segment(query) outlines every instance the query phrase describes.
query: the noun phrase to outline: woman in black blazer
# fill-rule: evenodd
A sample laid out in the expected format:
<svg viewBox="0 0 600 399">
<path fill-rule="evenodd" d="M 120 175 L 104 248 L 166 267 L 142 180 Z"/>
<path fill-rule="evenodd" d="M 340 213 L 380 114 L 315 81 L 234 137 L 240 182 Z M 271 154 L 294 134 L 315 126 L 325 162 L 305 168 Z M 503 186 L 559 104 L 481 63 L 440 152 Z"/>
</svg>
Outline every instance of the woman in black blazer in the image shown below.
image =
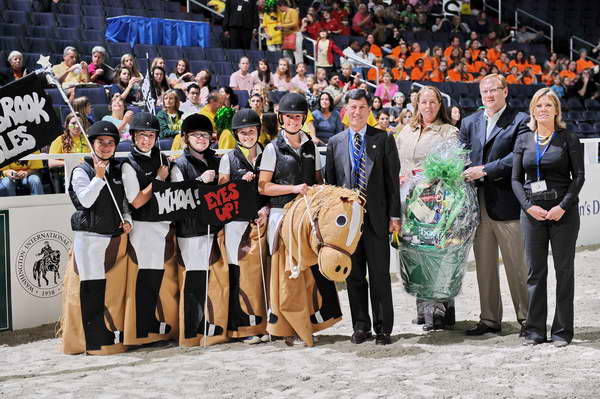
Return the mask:
<svg viewBox="0 0 600 399">
<path fill-rule="evenodd" d="M 551 89 L 545 88 L 537 91 L 531 101 L 529 126 L 532 131 L 520 135 L 515 144 L 512 175 L 512 188 L 522 208 L 520 220 L 524 236 L 526 257 L 529 270 L 527 285 L 529 302 L 524 345 L 534 345 L 546 342 L 547 296 L 546 284 L 548 269 L 548 244 L 551 244 L 557 283 L 556 292 L 556 309 L 551 331 L 551 339 L 556 347 L 568 346 L 573 337 L 574 265 L 575 247 L 580 224 L 578 209 L 578 195 L 584 183 L 583 149 L 576 134 L 566 130 L 561 118 L 560 101 Z"/>
</svg>

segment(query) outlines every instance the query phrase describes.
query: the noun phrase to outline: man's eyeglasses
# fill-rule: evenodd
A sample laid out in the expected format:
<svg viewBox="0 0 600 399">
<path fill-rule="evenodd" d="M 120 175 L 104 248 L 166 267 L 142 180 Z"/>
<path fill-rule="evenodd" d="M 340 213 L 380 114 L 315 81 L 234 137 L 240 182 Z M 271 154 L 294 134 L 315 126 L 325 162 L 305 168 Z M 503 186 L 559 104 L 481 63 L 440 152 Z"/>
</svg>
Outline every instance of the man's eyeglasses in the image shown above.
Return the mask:
<svg viewBox="0 0 600 399">
<path fill-rule="evenodd" d="M 501 87 L 497 87 L 495 88 L 494 88 L 486 90 L 482 90 L 481 93 L 483 95 L 495 94 L 495 93 L 500 91 L 504 89 Z"/>
</svg>

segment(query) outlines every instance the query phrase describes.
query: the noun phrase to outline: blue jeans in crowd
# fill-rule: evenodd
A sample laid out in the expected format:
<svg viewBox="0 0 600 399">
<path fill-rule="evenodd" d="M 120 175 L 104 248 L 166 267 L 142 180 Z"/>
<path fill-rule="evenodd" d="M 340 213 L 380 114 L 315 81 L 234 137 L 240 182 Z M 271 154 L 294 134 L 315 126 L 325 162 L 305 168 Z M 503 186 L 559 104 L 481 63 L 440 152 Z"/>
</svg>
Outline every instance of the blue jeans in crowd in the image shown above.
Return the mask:
<svg viewBox="0 0 600 399">
<path fill-rule="evenodd" d="M 11 179 L 8 177 L 4 177 L 0 182 L 0 196 L 16 196 L 16 191 L 17 185 L 22 184 L 30 190 L 31 195 L 39 195 L 44 194 L 43 190 L 43 186 L 40 178 L 38 174 L 33 174 L 23 179 Z"/>
</svg>

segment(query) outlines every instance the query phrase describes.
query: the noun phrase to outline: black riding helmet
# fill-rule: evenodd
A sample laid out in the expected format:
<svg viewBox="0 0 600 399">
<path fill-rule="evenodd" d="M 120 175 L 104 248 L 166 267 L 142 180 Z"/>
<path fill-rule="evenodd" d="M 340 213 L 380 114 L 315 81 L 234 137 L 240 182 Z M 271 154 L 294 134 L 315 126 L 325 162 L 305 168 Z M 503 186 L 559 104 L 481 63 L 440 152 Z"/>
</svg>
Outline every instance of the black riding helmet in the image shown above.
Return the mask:
<svg viewBox="0 0 600 399">
<path fill-rule="evenodd" d="M 113 123 L 106 121 L 98 121 L 93 124 L 87 131 L 87 136 L 92 147 L 95 139 L 101 136 L 106 136 L 114 138 L 116 146 L 118 145 L 120 140 L 120 135 L 117 127 Z M 96 155 L 98 158 L 103 159 L 101 158 Z"/>
<path fill-rule="evenodd" d="M 133 121 L 130 127 L 130 132 L 134 133 L 136 131 L 149 131 L 160 132 L 160 125 L 158 120 L 155 116 L 150 113 L 146 112 L 140 112 L 136 114 L 135 113 Z"/>
<path fill-rule="evenodd" d="M 234 137 L 238 144 L 241 145 L 239 140 L 237 131 L 244 128 L 251 127 L 257 127 L 257 141 L 260 134 L 261 124 L 261 120 L 259 115 L 254 110 L 250 109 L 241 109 L 234 114 L 232 121 L 232 129 Z"/>
<path fill-rule="evenodd" d="M 281 115 L 286 114 L 300 114 L 304 115 L 302 123 L 303 125 L 306 120 L 307 116 L 309 107 L 306 99 L 303 95 L 296 93 L 288 93 L 281 98 L 279 102 L 279 106 L 278 119 L 280 126 L 283 126 L 283 120 Z M 296 134 L 297 132 L 293 133 L 289 132 L 287 133 Z"/>
<path fill-rule="evenodd" d="M 211 121 L 207 116 L 195 113 L 188 116 L 182 121 L 181 129 L 181 133 L 184 134 L 196 131 L 206 132 L 212 135 L 213 131 L 213 126 Z"/>
</svg>

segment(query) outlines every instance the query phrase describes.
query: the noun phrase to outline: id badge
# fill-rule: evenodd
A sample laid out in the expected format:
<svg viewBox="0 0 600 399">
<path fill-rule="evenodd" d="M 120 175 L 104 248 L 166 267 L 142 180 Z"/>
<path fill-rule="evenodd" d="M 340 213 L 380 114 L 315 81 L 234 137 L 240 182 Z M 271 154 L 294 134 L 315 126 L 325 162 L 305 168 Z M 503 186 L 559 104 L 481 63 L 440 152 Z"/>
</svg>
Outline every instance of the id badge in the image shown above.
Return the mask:
<svg viewBox="0 0 600 399">
<path fill-rule="evenodd" d="M 531 192 L 534 193 L 538 193 L 542 192 L 547 191 L 547 187 L 546 182 L 545 180 L 539 180 L 541 181 L 532 182 L 531 185 Z"/>
<path fill-rule="evenodd" d="M 242 10 L 242 5 L 238 5 L 237 10 L 237 12 L 241 12 Z"/>
</svg>

